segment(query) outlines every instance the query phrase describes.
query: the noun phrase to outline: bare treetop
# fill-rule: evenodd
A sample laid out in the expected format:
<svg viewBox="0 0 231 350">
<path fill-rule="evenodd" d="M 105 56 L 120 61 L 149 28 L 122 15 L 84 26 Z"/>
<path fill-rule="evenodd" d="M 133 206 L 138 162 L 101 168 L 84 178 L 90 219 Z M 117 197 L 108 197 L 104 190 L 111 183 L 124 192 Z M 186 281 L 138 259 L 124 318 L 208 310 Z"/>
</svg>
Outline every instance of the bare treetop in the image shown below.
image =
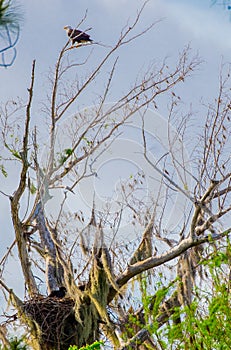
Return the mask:
<svg viewBox="0 0 231 350">
<path fill-rule="evenodd" d="M 121 338 L 127 313 L 136 315 L 142 324 L 143 309 L 131 309 L 130 300 L 134 298 L 133 287 L 137 285 L 137 296 L 143 290 L 142 278 L 146 272 L 152 291 L 157 281 L 157 271 L 165 271 L 167 281 L 174 290 L 167 300 L 167 293 L 159 306 L 156 321 L 159 328 L 166 323 L 175 308 L 190 304 L 193 298 L 192 292 L 202 256 L 206 257 L 211 247 L 219 248 L 223 238 L 228 238 L 231 230 L 227 218 L 231 209 L 230 196 L 230 151 L 229 147 L 230 109 L 229 72 L 221 71 L 219 95 L 213 104 L 209 105 L 203 128 L 194 138 L 195 130 L 189 129 L 190 114 L 181 116 L 178 112 L 181 99 L 177 92 L 177 86 L 184 84 L 202 62 L 197 55 L 193 55 L 190 47 L 185 47 L 180 54 L 175 65 L 169 66 L 166 59 L 158 66 L 152 66 L 128 88 L 121 88 L 121 96 L 114 101 L 111 94 L 121 50 L 154 28 L 156 22 L 136 32 L 145 4 L 132 23 L 123 28 L 117 41 L 99 62 L 94 62 L 91 70 L 85 71 L 86 61 L 79 63 L 79 50 L 91 50 L 90 46 L 83 47 L 81 38 L 90 41 L 89 35 L 84 32 L 76 32 L 78 40 L 69 33 L 70 38 L 60 52 L 50 81 L 51 87 L 47 103 L 43 104 L 47 117 L 47 124 L 42 121 L 34 125 L 33 103 L 36 92 L 36 62 L 33 61 L 27 103 L 11 101 L 0 111 L 1 141 L 4 152 L 1 161 L 2 176 L 7 176 L 8 163 L 14 164 L 18 172 L 17 182 L 11 194 L 7 193 L 1 188 L 1 195 L 9 200 L 15 240 L 1 260 L 1 276 L 0 283 L 17 312 L 17 318 L 28 327 L 35 349 L 66 349 L 72 343 L 79 347 L 100 339 L 101 332 L 115 349 L 124 349 L 134 346 L 139 341 L 154 346 L 150 334 L 137 326 L 135 336 L 128 337 L 126 345 Z M 17 251 L 24 279 L 26 301 L 20 300 L 4 279 L 10 254 Z M 91 88 L 99 97 L 98 102 L 79 109 L 81 101 Z M 165 119 L 157 112 L 162 96 L 168 96 L 169 114 Z M 102 76 L 103 88 L 98 92 L 98 81 Z M 100 50 L 101 46 L 93 42 L 95 50 Z M 102 196 L 96 186 L 101 186 Z M 149 308 L 154 308 L 151 298 Z M 105 81 L 104 69 L 108 73 Z M 44 295 L 46 289 L 49 296 Z M 107 169 L 113 163 L 114 167 Z"/>
</svg>

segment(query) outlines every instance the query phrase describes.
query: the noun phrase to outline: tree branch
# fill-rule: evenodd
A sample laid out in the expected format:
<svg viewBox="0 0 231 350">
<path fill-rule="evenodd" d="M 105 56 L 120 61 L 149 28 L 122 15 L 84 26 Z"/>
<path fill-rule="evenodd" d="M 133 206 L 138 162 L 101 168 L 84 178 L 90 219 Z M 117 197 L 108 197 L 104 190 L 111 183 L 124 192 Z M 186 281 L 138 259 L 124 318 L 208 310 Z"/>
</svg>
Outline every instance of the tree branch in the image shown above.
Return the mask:
<svg viewBox="0 0 231 350">
<path fill-rule="evenodd" d="M 231 232 L 231 227 L 223 232 L 216 234 L 210 234 L 203 237 L 198 237 L 193 240 L 191 237 L 182 240 L 178 245 L 166 252 L 160 255 L 153 257 L 148 258 L 142 261 L 136 263 L 132 265 L 128 265 L 125 271 L 116 279 L 116 283 L 120 288 L 126 284 L 129 280 L 143 272 L 158 266 L 162 265 L 167 262 L 170 261 L 179 256 L 190 248 L 199 245 L 203 243 L 210 243 L 214 241 L 219 240 L 226 236 Z M 109 294 L 109 302 L 113 299 L 117 292 L 112 288 Z"/>
<path fill-rule="evenodd" d="M 27 172 L 29 167 L 28 158 L 28 150 L 29 128 L 31 116 L 31 107 L 33 94 L 34 82 L 35 61 L 34 60 L 32 65 L 31 84 L 28 90 L 29 94 L 29 98 L 26 109 L 26 117 L 24 133 L 23 142 L 23 146 L 21 154 L 22 167 L 21 171 L 20 180 L 18 187 L 14 194 L 11 198 L 11 212 L 13 224 L 15 230 L 15 234 L 17 243 L 19 256 L 25 280 L 25 282 L 28 287 L 30 295 L 37 293 L 37 286 L 31 268 L 31 266 L 27 250 L 26 241 L 24 234 L 23 226 L 19 217 L 19 213 L 20 201 L 26 187 Z"/>
</svg>

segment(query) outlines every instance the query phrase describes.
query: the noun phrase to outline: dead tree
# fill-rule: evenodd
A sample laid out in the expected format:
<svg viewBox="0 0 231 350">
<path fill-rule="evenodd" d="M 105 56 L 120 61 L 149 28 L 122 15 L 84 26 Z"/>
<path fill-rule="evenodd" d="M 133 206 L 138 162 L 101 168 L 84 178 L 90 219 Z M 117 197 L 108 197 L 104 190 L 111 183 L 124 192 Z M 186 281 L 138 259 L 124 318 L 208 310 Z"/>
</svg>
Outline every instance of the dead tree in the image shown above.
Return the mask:
<svg viewBox="0 0 231 350">
<path fill-rule="evenodd" d="M 14 101 L 1 112 L 2 140 L 7 155 L 5 161 L 13 159 L 19 166 L 19 183 L 11 195 L 1 190 L 1 194 L 9 199 L 15 240 L 1 262 L 1 287 L 9 295 L 11 303 L 17 311 L 16 318 L 29 329 L 31 345 L 35 349 L 67 349 L 72 343 L 80 347 L 101 338 L 102 332 L 115 349 L 122 349 L 155 346 L 152 337 L 141 325 L 146 326 L 142 310 L 129 309 L 139 320 L 139 325 L 123 344 L 121 337 L 126 320 L 125 313 L 129 313 L 128 305 L 131 286 L 144 272 L 149 271 L 150 284 L 155 280 L 153 271 L 179 257 L 177 286 L 170 298 L 163 298 L 156 315 L 160 328 L 173 313 L 175 308 L 192 301 L 191 288 L 194 282 L 199 256 L 203 253 L 202 244 L 215 245 L 230 234 L 231 227 L 222 227 L 220 220 L 231 210 L 229 202 L 230 185 L 229 158 L 226 151 L 228 136 L 228 122 L 230 118 L 230 105 L 226 86 L 229 79 L 221 80 L 220 93 L 216 108 L 210 106 L 202 137 L 204 144 L 200 149 L 200 162 L 194 162 L 191 174 L 185 164 L 184 149 L 180 164 L 173 149 L 178 137 L 185 136 L 185 128 L 181 126 L 173 138 L 169 137 L 169 151 L 156 163 L 150 155 L 145 127 L 145 112 L 150 105 L 157 107 L 159 96 L 164 94 L 172 96 L 172 104 L 169 117 L 170 122 L 179 99 L 174 91 L 178 84 L 183 84 L 200 62 L 198 56 L 192 57 L 188 47 L 181 53 L 175 67 L 170 69 L 165 60 L 160 68 L 151 67 L 142 78 L 136 80 L 135 84 L 110 106 L 106 105 L 116 70 L 118 50 L 138 39 L 152 28 L 154 23 L 137 34 L 133 34 L 142 13 L 143 7 L 133 22 L 124 28 L 118 40 L 102 59 L 93 66 L 89 74 L 78 80 L 71 80 L 73 72 L 81 72 L 88 62 L 77 63 L 70 58 L 89 47 L 69 48 L 69 41 L 62 49 L 55 66 L 54 75 L 50 80 L 51 88 L 49 103 L 45 105 L 47 121 L 32 127 L 32 108 L 36 73 L 34 60 L 32 67 L 31 83 L 28 89 L 28 100 L 25 107 Z M 110 208 L 105 208 L 104 212 L 97 211 L 97 203 L 93 200 L 91 215 L 87 219 L 80 210 L 73 213 L 64 209 L 68 197 L 74 193 L 78 185 L 86 179 L 97 175 L 94 169 L 94 161 L 99 158 L 109 149 L 121 130 L 139 112 L 142 117 L 141 135 L 144 160 L 159 177 L 159 189 L 153 197 L 136 201 L 134 197 L 135 190 L 143 177 L 134 177 L 121 184 L 121 207 L 111 215 Z M 110 72 L 99 101 L 90 114 L 79 110 L 61 126 L 61 133 L 69 132 L 69 145 L 60 145 L 57 136 L 60 123 L 78 104 L 86 90 L 93 85 L 107 64 L 111 64 Z M 16 245 L 28 298 L 24 301 L 20 300 L 4 281 L 4 274 L 10 254 Z M 169 202 L 177 192 L 190 203 L 190 209 L 185 211 L 185 220 L 178 225 L 174 240 L 162 227 L 169 209 Z M 134 230 L 140 229 L 136 245 L 121 249 L 121 245 L 116 239 L 121 226 L 121 217 L 126 207 L 133 214 Z M 35 273 L 36 268 L 40 271 L 49 293 L 65 285 L 67 292 L 64 298 L 53 298 L 42 295 Z M 47 214 L 47 207 L 57 189 L 62 189 L 64 195 L 55 219 Z M 24 123 L 15 129 L 11 119 L 23 110 L 25 114 Z M 110 222 L 111 245 L 105 244 L 106 226 Z M 41 151 L 40 129 L 45 132 L 46 142 L 45 151 Z M 153 310 L 155 295 L 149 309 Z M 166 168 L 170 158 L 171 169 Z M 193 180 L 188 185 L 186 178 Z M 4 163 L 1 169 L 6 172 Z"/>
</svg>

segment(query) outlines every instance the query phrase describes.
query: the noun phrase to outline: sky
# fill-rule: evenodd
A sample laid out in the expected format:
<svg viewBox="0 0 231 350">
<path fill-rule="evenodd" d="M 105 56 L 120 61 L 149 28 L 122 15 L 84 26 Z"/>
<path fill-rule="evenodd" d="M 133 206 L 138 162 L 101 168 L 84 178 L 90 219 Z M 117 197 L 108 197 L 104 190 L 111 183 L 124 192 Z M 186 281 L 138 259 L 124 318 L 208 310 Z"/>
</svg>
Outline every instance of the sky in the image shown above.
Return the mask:
<svg viewBox="0 0 231 350">
<path fill-rule="evenodd" d="M 20 0 L 21 6 L 24 18 L 19 42 L 17 46 L 18 56 L 13 66 L 9 69 L 1 69 L 1 76 L 0 95 L 3 100 L 13 96 L 26 95 L 26 87 L 30 78 L 31 63 L 34 58 L 37 62 L 37 78 L 41 84 L 45 84 L 45 77 L 50 67 L 54 66 L 59 51 L 65 43 L 66 38 L 63 26 L 67 24 L 74 26 L 80 21 L 88 8 L 88 15 L 82 29 L 92 27 L 90 33 L 93 39 L 111 46 L 118 36 L 122 27 L 126 24 L 127 20 L 132 18 L 144 2 L 140 0 L 129 1 L 121 0 L 115 1 L 109 0 L 81 1 L 67 0 L 34 1 Z M 140 27 L 159 19 L 163 20 L 144 38 L 140 39 L 138 43 L 140 50 L 135 52 L 142 64 L 155 58 L 160 59 L 167 55 L 172 56 L 180 51 L 184 45 L 191 43 L 192 48 L 199 51 L 209 68 L 218 68 L 222 56 L 229 58 L 230 43 L 230 24 L 228 14 L 221 6 L 209 7 L 209 0 L 198 1 L 150 0 L 143 14 Z M 125 55 L 128 60 L 131 53 L 128 48 Z M 212 75 L 207 73 L 204 79 Z"/>
<path fill-rule="evenodd" d="M 193 52 L 198 53 L 203 62 L 199 70 L 194 73 L 190 81 L 190 88 L 181 91 L 187 105 L 194 103 L 196 111 L 200 100 L 211 101 L 216 95 L 221 62 L 230 62 L 231 42 L 231 25 L 228 12 L 223 10 L 222 6 L 210 6 L 210 0 L 150 0 L 144 10 L 137 30 L 141 30 L 154 21 L 162 20 L 155 27 L 142 38 L 138 38 L 136 43 L 127 46 L 126 50 L 120 50 L 117 77 L 114 86 L 114 95 L 110 96 L 113 101 L 129 86 L 143 67 L 148 66 L 150 61 L 160 62 L 164 57 L 169 57 L 170 62 L 174 61 L 185 46 L 190 44 Z M 30 83 L 30 76 L 32 61 L 36 58 L 35 89 L 35 99 L 33 113 L 34 121 L 40 123 L 41 117 L 41 102 L 45 97 L 48 90 L 48 74 L 51 68 L 53 69 L 60 50 L 65 44 L 67 39 L 63 26 L 67 25 L 76 26 L 81 20 L 88 9 L 87 18 L 81 27 L 82 31 L 92 26 L 90 33 L 93 40 L 108 45 L 113 45 L 120 34 L 122 28 L 135 17 L 137 11 L 144 2 L 140 0 L 51 0 L 18 0 L 23 14 L 20 37 L 17 47 L 17 56 L 13 66 L 6 69 L 0 67 L 0 102 L 3 106 L 8 99 L 27 98 L 27 89 Z M 0 260 L 6 248 L 13 240 L 13 234 L 9 221 L 9 204 L 3 195 L 0 199 L 0 218 L 1 223 L 0 242 Z M 7 274 L 7 281 L 10 287 L 14 287 L 21 297 L 23 292 L 23 287 L 20 283 L 22 278 L 19 270 L 16 266 L 16 258 L 13 258 L 9 266 L 15 269 L 13 274 L 9 267 Z M 98 86 L 94 86 L 87 96 L 81 101 L 82 107 L 93 104 L 96 98 L 100 84 Z M 93 48 L 91 59 L 98 60 L 107 52 L 107 48 L 99 46 Z M 13 170 L 3 189 L 12 193 L 15 187 L 15 174 Z M 80 53 L 78 50 L 78 59 L 83 60 L 90 48 L 86 47 Z M 166 111 L 165 101 L 160 109 L 162 116 Z"/>
<path fill-rule="evenodd" d="M 139 0 L 130 1 L 122 0 L 115 1 L 109 0 L 81 1 L 67 0 L 34 1 L 20 0 L 23 17 L 20 39 L 17 46 L 17 58 L 13 66 L 8 69 L 1 69 L 0 97 L 3 101 L 15 96 L 27 96 L 26 87 L 29 83 L 32 60 L 36 58 L 37 83 L 42 91 L 46 83 L 46 77 L 50 67 L 53 67 L 59 51 L 66 42 L 66 34 L 62 27 L 68 24 L 74 26 L 81 20 L 87 8 L 88 14 L 82 29 L 92 27 L 90 33 L 93 39 L 106 45 L 112 45 L 118 37 L 121 29 L 126 23 L 128 19 L 134 17 L 138 8 L 142 5 L 143 1 Z M 126 74 L 126 80 L 131 79 L 136 69 L 154 59 L 159 60 L 166 56 L 174 57 L 188 42 L 194 50 L 198 50 L 202 58 L 206 62 L 201 78 L 201 84 L 205 89 L 208 79 L 217 79 L 217 72 L 223 55 L 224 59 L 229 59 L 229 52 L 231 45 L 229 38 L 231 28 L 227 11 L 223 11 L 221 6 L 209 6 L 209 0 L 197 1 L 163 0 L 150 0 L 143 13 L 139 28 L 154 21 L 161 19 L 159 24 L 143 38 L 138 40 L 138 50 L 131 44 L 123 55 L 124 63 L 121 62 L 121 78 L 123 82 Z M 102 55 L 105 51 L 102 47 L 94 49 L 98 55 Z M 134 53 L 137 59 L 131 61 L 130 57 Z M 131 69 L 127 70 L 128 61 Z"/>
</svg>

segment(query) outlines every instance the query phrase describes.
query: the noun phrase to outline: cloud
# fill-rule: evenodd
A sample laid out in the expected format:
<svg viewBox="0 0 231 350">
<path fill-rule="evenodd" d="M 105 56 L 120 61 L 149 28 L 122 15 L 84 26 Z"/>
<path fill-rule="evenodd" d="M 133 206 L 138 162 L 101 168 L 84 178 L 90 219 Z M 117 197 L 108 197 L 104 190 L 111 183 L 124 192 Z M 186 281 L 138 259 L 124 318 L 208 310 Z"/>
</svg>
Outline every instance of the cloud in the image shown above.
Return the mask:
<svg viewBox="0 0 231 350">
<path fill-rule="evenodd" d="M 231 25 L 227 17 L 227 13 L 218 7 L 204 7 L 196 6 L 190 3 L 168 2 L 168 4 L 165 3 L 165 10 L 168 17 L 175 21 L 178 27 L 183 31 L 187 31 L 192 39 L 201 40 L 207 41 L 213 45 L 224 49 L 230 49 L 231 45 L 231 41 L 229 40 L 231 33 Z"/>
</svg>

